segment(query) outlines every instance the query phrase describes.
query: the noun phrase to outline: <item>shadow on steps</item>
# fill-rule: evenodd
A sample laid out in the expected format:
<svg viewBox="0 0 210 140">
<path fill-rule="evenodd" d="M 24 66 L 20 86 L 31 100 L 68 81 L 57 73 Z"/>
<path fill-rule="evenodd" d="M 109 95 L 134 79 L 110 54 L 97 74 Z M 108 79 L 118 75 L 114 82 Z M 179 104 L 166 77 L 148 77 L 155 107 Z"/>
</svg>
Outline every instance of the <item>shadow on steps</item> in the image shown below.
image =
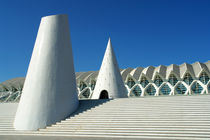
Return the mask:
<svg viewBox="0 0 210 140">
<path fill-rule="evenodd" d="M 79 106 L 75 112 L 73 113 L 68 117 L 66 118 L 69 118 L 74 117 L 74 116 L 84 112 L 91 109 L 96 107 L 97 106 L 101 105 L 110 101 L 114 99 L 99 99 L 97 100 L 79 100 Z"/>
</svg>

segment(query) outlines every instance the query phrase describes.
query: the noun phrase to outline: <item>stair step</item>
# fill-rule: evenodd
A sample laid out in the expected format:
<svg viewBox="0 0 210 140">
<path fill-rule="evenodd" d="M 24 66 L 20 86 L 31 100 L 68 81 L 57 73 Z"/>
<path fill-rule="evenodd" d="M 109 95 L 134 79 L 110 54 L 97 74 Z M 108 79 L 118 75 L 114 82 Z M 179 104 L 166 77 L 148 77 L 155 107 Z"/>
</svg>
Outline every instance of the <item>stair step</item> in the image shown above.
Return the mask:
<svg viewBox="0 0 210 140">
<path fill-rule="evenodd" d="M 105 121 L 98 120 L 100 121 L 94 120 L 87 120 L 89 121 L 81 120 L 71 120 L 73 121 L 68 120 L 70 121 L 61 122 L 57 122 L 57 124 L 65 124 L 80 123 L 201 123 L 199 124 L 206 123 L 206 124 L 210 123 L 210 121 L 209 120 L 205 121 L 201 120 L 197 121 L 198 120 L 194 121 L 196 120 L 193 121 L 189 120 L 180 120 L 176 121 L 170 120 L 164 121 L 166 120 L 153 120 L 155 121 L 151 120 L 150 121 L 136 120 L 122 120 L 124 121 L 116 120 L 103 120 Z"/>
<path fill-rule="evenodd" d="M 126 120 L 124 119 L 129 120 L 135 119 L 148 120 L 154 120 L 158 119 L 160 120 L 171 119 L 169 120 L 178 119 L 195 119 L 193 118 L 201 120 L 209 119 L 209 116 L 170 116 L 170 119 L 169 116 L 151 116 L 147 115 L 149 116 L 128 116 L 124 117 L 122 116 L 117 118 L 109 116 L 89 116 L 91 117 L 82 116 L 72 117 L 65 120 L 61 120 L 63 121 L 76 120 L 76 119 L 81 120 L 98 120 L 102 119 L 103 120 L 111 119 Z"/>
<path fill-rule="evenodd" d="M 123 119 L 119 118 L 121 119 L 116 118 L 116 119 L 105 118 L 103 119 L 104 118 L 100 119 L 102 118 L 96 119 L 78 119 L 74 118 L 76 119 L 65 120 L 57 123 L 65 123 L 67 122 L 71 123 L 72 121 L 77 122 L 107 122 L 105 121 L 110 122 L 108 121 L 116 122 L 114 121 L 123 122 L 137 122 L 135 121 L 142 122 L 164 122 L 162 121 L 167 122 L 165 121 L 170 122 L 172 121 L 177 122 L 188 122 L 186 121 L 193 122 L 210 122 L 210 121 L 208 118 L 207 120 L 203 119 L 197 120 L 199 119 L 191 119 L 193 120 L 185 119 L 139 119 L 135 118 L 137 119 L 132 119 L 130 120 L 122 118 Z"/>
<path fill-rule="evenodd" d="M 106 101 L 104 100 L 84 101 L 86 100 L 80 101 L 80 106 L 76 112 L 70 117 L 38 131 L 16 131 L 13 127 L 14 116 L 0 116 L 0 135 L 12 135 L 57 136 L 67 136 L 90 137 L 118 138 L 155 139 L 164 140 L 168 139 L 185 140 L 199 140 L 203 139 L 208 140 L 210 139 L 210 95 L 206 95 L 204 96 L 184 96 L 162 97 L 130 98 L 115 99 Z"/>
<path fill-rule="evenodd" d="M 172 133 L 171 132 L 167 133 L 163 132 L 163 133 L 158 132 L 154 133 L 156 132 L 150 133 L 152 132 L 146 133 L 147 132 L 137 133 L 127 133 L 121 132 L 123 133 L 115 132 L 117 133 L 113 132 L 112 133 L 98 132 L 72 132 L 73 133 L 69 132 L 56 132 L 52 131 L 54 132 L 39 132 L 39 134 L 43 133 L 44 134 L 48 133 L 49 134 L 69 134 L 67 135 L 76 134 L 82 134 L 97 135 L 113 135 L 128 136 L 130 135 L 135 136 L 147 135 L 148 136 L 158 136 L 156 135 L 163 136 L 170 136 L 168 135 L 175 137 L 194 137 L 203 138 L 201 137 L 206 138 L 210 138 L 210 134 L 203 134 L 187 133 L 180 133 L 176 132 Z"/>
<path fill-rule="evenodd" d="M 42 136 L 52 136 L 50 137 L 54 136 L 69 137 L 69 136 L 72 137 L 84 137 L 101 138 L 125 138 L 123 139 L 128 138 L 143 139 L 147 139 L 154 140 L 152 139 L 159 140 L 176 140 L 174 139 L 179 140 L 207 140 L 207 138 L 205 137 L 201 137 L 189 136 L 185 137 L 179 136 L 161 135 L 150 135 L 144 134 L 136 136 L 130 135 L 109 135 L 95 134 L 97 135 L 93 134 L 78 134 L 72 133 L 68 134 L 64 133 L 66 134 L 58 133 L 60 134 L 47 133 L 49 134 L 45 133 L 41 133 L 33 134 L 28 133 L 28 134 L 21 133 L 7 132 L 6 134 L 4 133 L 0 135 L 16 135 L 14 136 L 20 135 L 35 136 L 33 135 Z"/>
<path fill-rule="evenodd" d="M 133 131 L 147 131 L 145 130 L 153 131 L 157 131 L 157 126 L 156 128 L 152 127 L 154 128 L 149 127 L 141 128 L 128 128 L 124 127 L 126 128 L 116 127 L 116 128 L 114 127 L 110 128 L 106 127 L 108 128 L 81 128 L 81 130 L 88 130 L 86 131 L 93 130 L 91 131 L 106 130 L 114 131 L 118 130 Z M 170 127 L 166 128 L 162 127 L 159 127 L 158 130 L 163 131 L 194 131 L 209 132 L 210 130 L 210 128 L 193 128 L 195 127 L 189 128 L 182 128 L 184 127 L 180 128 L 179 127 L 175 128 L 171 127 L 170 129 Z M 56 127 L 49 127 L 46 129 L 40 129 L 40 131 L 54 130 L 61 131 L 75 130 L 79 130 L 71 127 L 64 127 L 63 129 L 59 129 Z"/>
<path fill-rule="evenodd" d="M 179 134 L 198 134 L 209 135 L 210 137 L 210 135 L 209 131 L 196 131 L 184 130 L 186 131 L 180 130 L 171 130 L 173 131 L 165 130 L 160 130 L 162 131 L 158 130 L 138 130 L 132 131 L 134 130 L 130 131 L 132 130 L 115 130 L 115 131 L 107 129 L 105 130 L 84 130 L 80 129 L 74 130 L 62 130 L 56 129 L 52 130 L 46 129 L 41 131 L 43 132 L 47 131 L 45 132 L 91 132 L 89 133 L 96 132 L 111 133 L 170 133 L 174 134 L 172 133 Z"/>
<path fill-rule="evenodd" d="M 74 123 L 70 124 L 55 124 L 51 126 L 55 126 L 56 125 L 60 127 L 61 126 L 85 126 L 83 125 L 88 126 L 92 126 L 90 127 L 96 126 L 100 127 L 107 126 L 113 126 L 120 125 L 121 127 L 130 126 L 138 127 L 147 126 L 152 126 L 154 125 L 163 126 L 167 125 L 165 126 L 196 126 L 194 127 L 199 126 L 203 126 L 210 127 L 210 124 L 204 124 L 206 123 L 200 124 L 184 123 L 178 123 L 180 124 L 176 123 L 154 123 L 156 124 L 152 123 L 132 123 L 134 124 L 128 123 L 130 124 L 122 123 L 109 123 L 111 124 L 103 123 L 90 123 L 92 124 L 88 123 Z"/>
<path fill-rule="evenodd" d="M 56 128 L 63 129 L 74 128 L 76 129 L 81 128 L 85 129 L 86 128 L 90 129 L 89 128 L 99 129 L 97 128 L 104 128 L 102 129 L 111 128 L 109 129 L 114 128 L 120 128 L 135 129 L 149 128 L 153 128 L 157 129 L 162 128 L 166 128 L 170 129 L 173 128 L 177 128 L 179 129 L 184 128 L 188 129 L 189 128 L 204 129 L 209 129 L 210 127 L 208 126 L 198 126 L 190 125 L 192 126 L 188 125 L 181 125 L 177 126 L 171 125 L 154 125 L 150 126 L 152 125 L 145 126 L 147 125 L 143 126 L 145 125 L 141 126 L 132 126 L 124 125 L 118 126 L 120 125 L 110 126 L 106 125 L 102 126 L 96 125 L 86 125 L 82 126 L 76 125 L 71 126 L 65 125 L 62 126 L 58 125 L 54 125 L 52 126 L 46 127 L 47 129 L 50 128 L 54 128 L 58 129 Z"/>
</svg>

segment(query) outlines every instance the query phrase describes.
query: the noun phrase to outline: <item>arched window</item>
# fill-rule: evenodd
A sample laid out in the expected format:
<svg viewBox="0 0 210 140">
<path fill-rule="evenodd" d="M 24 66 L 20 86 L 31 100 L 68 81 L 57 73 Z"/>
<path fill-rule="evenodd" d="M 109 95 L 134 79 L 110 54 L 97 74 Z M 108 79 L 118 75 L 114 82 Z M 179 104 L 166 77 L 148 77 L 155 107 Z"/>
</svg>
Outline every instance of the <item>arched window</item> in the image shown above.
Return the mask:
<svg viewBox="0 0 210 140">
<path fill-rule="evenodd" d="M 168 81 L 173 87 L 178 81 L 175 75 L 173 74 L 172 73 L 169 77 Z"/>
<path fill-rule="evenodd" d="M 142 77 L 140 81 L 140 84 L 143 85 L 141 86 L 145 88 L 147 86 L 149 82 L 146 77 Z"/>
<path fill-rule="evenodd" d="M 79 87 L 80 91 L 81 91 L 88 86 L 83 82 L 81 80 Z"/>
<path fill-rule="evenodd" d="M 209 76 L 205 73 L 207 72 L 202 72 L 199 78 L 199 79 L 203 84 L 207 84 L 209 80 Z"/>
<path fill-rule="evenodd" d="M 133 97 L 137 97 L 141 96 L 142 91 L 140 87 L 138 86 L 136 86 L 131 92 L 130 96 Z"/>
<path fill-rule="evenodd" d="M 131 78 L 128 78 L 127 84 L 129 88 L 131 88 L 135 85 L 135 81 Z"/>
<path fill-rule="evenodd" d="M 11 89 L 12 92 L 17 92 L 19 90 L 15 89 L 17 88 L 12 86 Z"/>
<path fill-rule="evenodd" d="M 0 97 L 0 102 L 4 102 L 10 95 L 11 94 L 6 94 Z"/>
<path fill-rule="evenodd" d="M 12 94 L 6 99 L 6 102 L 11 102 L 15 101 L 19 94 L 19 92 L 16 92 Z"/>
<path fill-rule="evenodd" d="M 171 91 L 170 87 L 166 84 L 164 84 L 161 88 L 160 90 L 162 95 L 169 95 Z"/>
<path fill-rule="evenodd" d="M 201 85 L 199 83 L 195 82 L 192 86 L 191 89 L 194 94 L 200 94 L 201 93 L 203 89 Z"/>
<path fill-rule="evenodd" d="M 90 90 L 88 89 L 87 89 L 80 95 L 80 99 L 82 99 L 89 98 L 90 94 Z"/>
<path fill-rule="evenodd" d="M 156 92 L 156 90 L 153 85 L 149 85 L 147 89 L 146 88 L 146 93 L 149 95 L 154 96 Z"/>
<path fill-rule="evenodd" d="M 190 85 L 193 81 L 193 80 L 192 76 L 188 73 L 186 73 L 183 80 L 186 84 Z"/>
<path fill-rule="evenodd" d="M 208 86 L 208 92 L 210 92 L 210 83 Z"/>
<path fill-rule="evenodd" d="M 96 83 L 96 81 L 92 80 L 91 83 L 91 90 L 94 90 Z"/>
<path fill-rule="evenodd" d="M 159 75 L 158 74 L 155 78 L 154 83 L 159 87 L 163 82 L 163 81 Z"/>
<path fill-rule="evenodd" d="M 179 94 L 185 94 L 187 89 L 182 83 L 179 83 L 176 87 L 176 89 L 175 89 L 178 95 Z"/>
</svg>

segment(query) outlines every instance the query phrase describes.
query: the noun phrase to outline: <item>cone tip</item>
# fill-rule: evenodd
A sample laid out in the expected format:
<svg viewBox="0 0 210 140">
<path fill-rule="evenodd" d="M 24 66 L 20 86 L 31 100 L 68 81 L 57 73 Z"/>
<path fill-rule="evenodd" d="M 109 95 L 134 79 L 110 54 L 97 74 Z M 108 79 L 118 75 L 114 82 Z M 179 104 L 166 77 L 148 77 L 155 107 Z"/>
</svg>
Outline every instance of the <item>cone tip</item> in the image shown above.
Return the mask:
<svg viewBox="0 0 210 140">
<path fill-rule="evenodd" d="M 69 17 L 68 16 L 67 14 L 57 14 L 55 15 L 50 15 L 42 17 L 42 19 L 45 18 L 49 18 L 52 17 L 50 18 L 63 16 Z"/>
</svg>

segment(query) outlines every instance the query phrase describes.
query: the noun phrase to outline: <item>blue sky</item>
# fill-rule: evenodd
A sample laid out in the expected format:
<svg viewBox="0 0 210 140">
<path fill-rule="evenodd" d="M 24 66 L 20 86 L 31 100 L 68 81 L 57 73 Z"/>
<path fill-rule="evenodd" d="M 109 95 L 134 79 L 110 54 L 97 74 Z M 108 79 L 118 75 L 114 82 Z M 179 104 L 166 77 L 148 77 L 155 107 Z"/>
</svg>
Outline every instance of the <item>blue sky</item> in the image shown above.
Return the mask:
<svg viewBox="0 0 210 140">
<path fill-rule="evenodd" d="M 151 65 L 156 66 L 160 65 L 181 64 L 185 62 L 192 63 L 196 61 L 205 62 L 209 60 L 210 48 L 210 1 L 206 0 L 32 0 L 2 0 L 0 6 L 0 60 L 1 64 L 0 71 L 0 82 L 17 77 L 25 77 L 34 45 L 41 17 L 56 14 L 69 14 L 70 30 L 73 50 L 75 69 L 77 72 L 82 71 L 99 70 L 109 36 L 112 42 L 118 61 L 120 68 L 135 67 L 141 66 L 146 67 Z"/>
</svg>

